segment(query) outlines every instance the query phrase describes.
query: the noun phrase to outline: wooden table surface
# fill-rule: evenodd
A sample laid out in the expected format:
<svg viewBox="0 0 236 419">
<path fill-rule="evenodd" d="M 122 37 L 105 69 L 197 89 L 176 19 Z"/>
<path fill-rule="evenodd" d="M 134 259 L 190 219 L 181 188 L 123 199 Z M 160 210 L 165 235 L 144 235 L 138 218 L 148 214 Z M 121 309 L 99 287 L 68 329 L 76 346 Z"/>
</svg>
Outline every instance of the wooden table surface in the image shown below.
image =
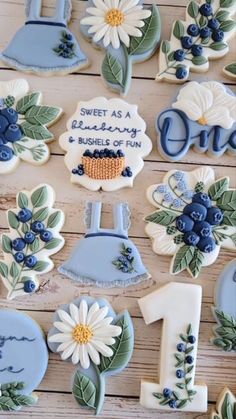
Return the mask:
<svg viewBox="0 0 236 419">
<path fill-rule="evenodd" d="M 15 195 L 23 188 L 31 189 L 43 181 L 52 185 L 56 193 L 56 206 L 65 211 L 66 219 L 63 232 L 66 241 L 65 248 L 53 257 L 55 269 L 43 277 L 42 281 L 45 285 L 39 293 L 10 301 L 6 301 L 6 290 L 0 284 L 0 307 L 8 307 L 26 311 L 31 316 L 38 321 L 46 333 L 51 326 L 53 313 L 61 303 L 67 303 L 81 295 L 104 296 L 110 301 L 117 312 L 127 307 L 132 317 L 135 330 L 135 349 L 128 368 L 119 375 L 108 380 L 106 397 L 101 418 L 118 419 L 140 418 L 145 419 L 207 419 L 223 387 L 227 385 L 236 394 L 236 367 L 235 356 L 231 353 L 223 353 L 209 342 L 214 322 L 211 310 L 215 282 L 224 265 L 230 261 L 235 255 L 228 250 L 223 250 L 214 265 L 204 268 L 198 280 L 190 279 L 186 271 L 174 278 L 168 273 L 170 258 L 153 254 L 150 239 L 145 236 L 143 217 L 153 209 L 146 199 L 146 189 L 151 184 L 160 182 L 165 172 L 175 168 L 190 170 L 202 165 L 211 165 L 215 170 L 218 178 L 228 174 L 231 178 L 231 186 L 236 187 L 235 157 L 225 155 L 219 159 L 203 156 L 190 151 L 182 162 L 173 164 L 164 161 L 157 152 L 156 144 L 155 119 L 159 112 L 171 103 L 180 87 L 164 83 L 157 84 L 154 80 L 158 67 L 158 53 L 145 63 L 134 65 L 132 86 L 126 100 L 138 105 L 140 113 L 147 123 L 147 132 L 153 142 L 153 150 L 146 160 L 144 170 L 137 176 L 133 189 L 123 189 L 115 193 L 92 192 L 70 183 L 69 174 L 63 162 L 63 153 L 58 144 L 57 138 L 65 129 L 67 120 L 74 111 L 78 100 L 90 100 L 94 95 L 110 98 L 115 95 L 105 88 L 99 74 L 104 53 L 94 49 L 79 35 L 79 21 L 86 6 L 86 2 L 74 0 L 72 18 L 70 28 L 78 37 L 82 48 L 92 60 L 91 66 L 78 74 L 62 77 L 40 78 L 11 70 L 1 65 L 0 70 L 0 80 L 8 80 L 19 77 L 26 77 L 32 89 L 42 91 L 47 104 L 62 106 L 65 113 L 63 117 L 52 129 L 56 139 L 50 146 L 52 155 L 48 163 L 38 168 L 22 162 L 16 172 L 0 177 L 0 233 L 7 232 L 6 210 L 15 206 Z M 161 285 L 174 280 L 200 284 L 203 288 L 203 299 L 196 376 L 196 381 L 203 381 L 207 384 L 209 392 L 209 408 L 207 414 L 162 412 L 145 409 L 139 405 L 140 378 L 156 379 L 158 373 L 161 332 L 161 321 L 146 327 L 137 304 L 137 299 L 149 293 Z M 84 234 L 83 213 L 85 202 L 91 199 L 101 200 L 105 204 L 103 218 L 105 227 L 111 225 L 111 204 L 117 201 L 128 201 L 132 212 L 132 225 L 130 231 L 130 236 L 139 249 L 145 264 L 152 275 L 152 279 L 141 284 L 123 289 L 98 289 L 94 287 L 81 286 L 59 274 L 57 268 L 67 258 L 77 241 Z M 21 418 L 54 419 L 90 418 L 95 417 L 90 412 L 80 409 L 70 392 L 74 368 L 71 364 L 61 361 L 58 355 L 51 354 L 47 372 L 37 391 L 39 402 L 35 407 L 23 409 L 15 414 L 0 414 L 4 419 L 16 416 Z M 0 51 L 4 48 L 13 35 L 24 23 L 24 0 L 0 0 Z M 173 20 L 184 17 L 187 0 L 159 0 L 158 4 L 162 19 L 163 32 L 162 37 L 168 40 Z M 235 56 L 236 43 L 231 42 L 231 51 L 226 57 L 210 64 L 210 71 L 203 75 L 192 74 L 190 79 L 201 80 L 218 80 L 233 88 L 233 83 L 223 77 L 221 71 L 223 66 L 232 61 Z M 54 0 L 45 0 L 43 13 L 48 15 L 53 13 Z"/>
</svg>

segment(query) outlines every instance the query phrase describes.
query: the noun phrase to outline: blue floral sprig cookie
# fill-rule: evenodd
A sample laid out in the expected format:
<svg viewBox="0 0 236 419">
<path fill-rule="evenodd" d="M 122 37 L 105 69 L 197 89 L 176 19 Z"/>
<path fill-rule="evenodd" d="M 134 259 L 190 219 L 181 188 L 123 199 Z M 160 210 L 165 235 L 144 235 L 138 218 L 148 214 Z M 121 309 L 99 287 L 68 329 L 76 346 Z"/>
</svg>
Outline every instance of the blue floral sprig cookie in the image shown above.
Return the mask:
<svg viewBox="0 0 236 419">
<path fill-rule="evenodd" d="M 209 167 L 203 167 L 189 172 L 173 170 L 166 174 L 161 184 L 151 185 L 147 191 L 147 198 L 158 210 L 144 218 L 147 223 L 146 230 L 147 235 L 151 238 L 154 252 L 158 254 L 172 256 L 170 268 L 170 273 L 177 274 L 186 269 L 192 277 L 197 278 L 201 271 L 202 267 L 210 265 L 215 262 L 222 247 L 232 251 L 236 251 L 236 222 L 235 218 L 236 200 L 236 190 L 229 187 L 230 179 L 226 177 L 216 180 L 214 170 Z"/>
<path fill-rule="evenodd" d="M 7 210 L 7 215 L 10 231 L 8 234 L 3 234 L 1 242 L 4 258 L 0 263 L 0 277 L 8 291 L 7 299 L 12 299 L 19 296 L 34 293 L 38 288 L 39 284 L 37 276 L 52 270 L 54 266 L 50 256 L 58 252 L 64 245 L 64 238 L 59 234 L 64 222 L 64 213 L 60 210 L 53 207 L 55 199 L 55 193 L 51 186 L 46 184 L 42 184 L 30 191 L 23 190 L 16 197 L 17 209 Z"/>
<path fill-rule="evenodd" d="M 59 107 L 46 105 L 42 104 L 42 95 L 39 91 L 34 92 L 30 92 L 29 83 L 24 79 L 15 79 L 10 81 L 4 81 L 0 82 L 0 174 L 10 173 L 16 169 L 21 160 L 34 165 L 42 165 L 50 158 L 50 151 L 47 144 L 55 138 L 48 128 L 55 123 L 62 115 L 62 109 Z"/>
<path fill-rule="evenodd" d="M 157 81 L 165 81 L 177 83 L 182 83 L 188 79 L 191 71 L 202 73 L 208 71 L 209 67 L 209 60 L 219 59 L 227 54 L 229 50 L 229 46 L 228 41 L 235 35 L 236 23 L 233 17 L 236 10 L 236 4 L 235 0 L 203 0 L 199 1 L 191 0 L 188 5 L 186 11 L 186 21 L 177 20 L 173 25 L 170 41 L 164 40 L 161 45 L 159 60 L 159 72 L 156 78 Z"/>
<path fill-rule="evenodd" d="M 81 407 L 92 410 L 97 415 L 101 412 L 104 402 L 106 377 L 118 374 L 126 367 L 132 355 L 134 344 L 134 333 L 132 321 L 128 311 L 117 314 L 106 300 L 102 299 L 95 299 L 87 296 L 83 296 L 77 300 L 65 305 L 59 307 L 55 314 L 54 318 L 53 327 L 49 330 L 48 339 L 48 344 L 51 351 L 55 353 L 59 353 L 63 361 L 71 361 L 77 369 L 74 376 L 72 391 L 74 398 Z"/>
<path fill-rule="evenodd" d="M 42 0 L 26 0 L 25 5 L 26 22 L 24 26 L 19 29 L 9 44 L 0 55 L 0 59 L 6 64 L 11 67 L 21 71 L 33 73 L 42 76 L 65 75 L 77 71 L 82 68 L 87 67 L 89 63 L 87 58 L 82 51 L 78 42 L 73 33 L 69 30 L 68 25 L 71 18 L 72 6 L 71 0 L 57 0 L 54 16 L 50 17 L 41 16 Z"/>
<path fill-rule="evenodd" d="M 0 309 L 0 316 L 1 333 L 0 340 L 0 412 L 6 412 L 18 411 L 22 408 L 29 406 L 34 406 L 38 400 L 37 394 L 32 392 L 38 387 L 44 376 L 48 365 L 48 352 L 43 332 L 39 325 L 30 317 L 24 313 L 19 311 L 6 309 Z M 4 417 L 3 413 L 0 414 Z"/>
<path fill-rule="evenodd" d="M 80 24 L 80 28 L 84 36 L 93 43 L 96 48 L 101 48 L 106 50 L 106 54 L 102 66 L 102 75 L 103 79 L 109 88 L 124 95 L 128 92 L 131 82 L 133 63 L 141 62 L 150 58 L 156 50 L 159 44 L 161 31 L 161 21 L 158 9 L 155 5 L 150 9 L 143 6 L 142 0 L 89 0 L 85 15 Z"/>
</svg>

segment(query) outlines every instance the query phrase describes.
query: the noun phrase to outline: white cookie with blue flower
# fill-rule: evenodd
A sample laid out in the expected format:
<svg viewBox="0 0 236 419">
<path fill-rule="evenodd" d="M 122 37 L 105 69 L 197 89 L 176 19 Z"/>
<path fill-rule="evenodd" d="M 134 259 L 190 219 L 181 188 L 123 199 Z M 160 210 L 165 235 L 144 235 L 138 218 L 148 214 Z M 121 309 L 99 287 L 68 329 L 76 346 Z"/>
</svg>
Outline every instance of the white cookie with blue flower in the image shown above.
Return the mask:
<svg viewBox="0 0 236 419">
<path fill-rule="evenodd" d="M 221 247 L 234 251 L 236 250 L 236 223 L 234 217 L 234 208 L 236 197 L 236 189 L 229 189 L 229 178 L 227 177 L 215 180 L 214 170 L 209 167 L 203 167 L 189 172 L 173 170 L 166 174 L 162 183 L 149 186 L 147 193 L 147 197 L 150 202 L 157 210 L 144 219 L 147 223 L 146 230 L 147 235 L 151 238 L 154 252 L 160 255 L 167 255 L 172 256 L 170 268 L 170 273 L 177 274 L 186 269 L 194 277 L 198 276 L 202 267 L 210 265 L 216 261 Z"/>
</svg>

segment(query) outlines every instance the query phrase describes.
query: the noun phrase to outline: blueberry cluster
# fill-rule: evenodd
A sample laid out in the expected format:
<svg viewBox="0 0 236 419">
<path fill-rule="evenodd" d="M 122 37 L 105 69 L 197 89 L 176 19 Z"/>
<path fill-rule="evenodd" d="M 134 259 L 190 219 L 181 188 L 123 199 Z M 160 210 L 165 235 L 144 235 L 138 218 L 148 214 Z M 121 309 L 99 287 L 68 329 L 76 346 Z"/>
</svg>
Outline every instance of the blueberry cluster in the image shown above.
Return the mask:
<svg viewBox="0 0 236 419">
<path fill-rule="evenodd" d="M 131 168 L 128 166 L 122 171 L 121 175 L 124 177 L 132 177 L 133 175 Z"/>
<path fill-rule="evenodd" d="M 102 158 L 120 158 L 125 156 L 122 150 L 118 149 L 117 151 L 106 148 L 101 150 L 95 149 L 94 151 L 86 150 L 83 155 L 84 157 L 97 158 L 95 159 Z"/>
<path fill-rule="evenodd" d="M 24 250 L 26 247 L 34 242 L 37 236 L 39 236 L 41 240 L 46 243 L 52 240 L 53 236 L 51 231 L 45 229 L 44 224 L 40 221 L 33 221 L 30 226 L 30 231 L 27 231 L 24 235 L 24 237 L 19 237 L 11 241 L 11 245 L 12 249 L 16 252 L 13 255 L 15 260 L 18 264 L 22 264 L 30 269 L 34 268 L 38 261 L 34 254 L 29 255 L 25 255 Z M 28 222 L 32 219 L 32 211 L 26 208 L 22 208 L 18 213 L 17 216 L 18 221 L 24 224 Z M 24 282 L 24 291 L 28 293 L 34 291 L 35 287 L 35 283 L 29 280 Z"/>
<path fill-rule="evenodd" d="M 63 36 L 61 39 L 61 43 L 57 46 L 59 47 L 54 49 L 54 50 L 58 55 L 63 57 L 64 58 L 70 59 L 74 57 L 75 55 L 74 51 L 75 47 L 75 45 L 73 41 L 73 37 L 70 33 L 64 32 L 63 31 Z"/>
<path fill-rule="evenodd" d="M 196 246 L 201 251 L 205 253 L 210 253 L 215 249 L 216 243 L 212 235 L 212 226 L 221 224 L 223 217 L 223 213 L 218 207 L 212 206 L 212 202 L 210 196 L 205 193 L 201 192 L 193 195 L 191 203 L 186 205 L 183 210 L 183 214 L 179 216 L 176 220 L 176 226 L 179 231 L 183 234 L 183 240 L 185 244 L 192 246 Z"/>
<path fill-rule="evenodd" d="M 127 247 L 123 246 L 123 250 L 120 252 L 121 254 L 113 263 L 116 267 L 116 268 L 120 270 L 124 273 L 130 273 L 134 271 L 133 265 L 134 261 L 134 257 L 132 254 L 132 249 L 129 247 Z"/>
<path fill-rule="evenodd" d="M 18 118 L 18 113 L 12 108 L 4 107 L 6 108 L 0 109 L 0 161 L 7 161 L 11 160 L 14 154 L 13 149 L 6 145 L 8 143 L 13 143 L 21 139 L 22 135 L 21 127 L 17 124 Z"/>
<path fill-rule="evenodd" d="M 220 22 L 217 18 L 213 17 L 213 10 L 211 5 L 205 2 L 199 9 L 200 14 L 206 18 L 207 18 L 207 24 L 201 28 L 198 24 L 190 24 L 187 28 L 187 35 L 181 37 L 181 44 L 183 49 L 179 49 L 174 52 L 174 59 L 179 62 L 183 61 L 190 50 L 191 54 L 195 57 L 203 55 L 203 49 L 202 45 L 194 43 L 197 41 L 193 38 L 200 38 L 202 42 L 210 38 L 215 42 L 219 42 L 223 41 L 224 37 L 224 31 L 220 29 Z M 176 79 L 184 79 L 187 75 L 187 68 L 179 66 L 176 71 Z"/>
</svg>

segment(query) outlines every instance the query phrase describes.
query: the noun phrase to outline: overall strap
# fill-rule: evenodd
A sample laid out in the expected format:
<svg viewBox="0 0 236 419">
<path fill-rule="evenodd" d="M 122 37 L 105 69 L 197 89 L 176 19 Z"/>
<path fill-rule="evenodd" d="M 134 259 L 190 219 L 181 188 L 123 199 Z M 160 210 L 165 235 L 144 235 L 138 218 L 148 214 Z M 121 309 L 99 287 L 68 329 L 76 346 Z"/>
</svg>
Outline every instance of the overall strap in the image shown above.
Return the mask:
<svg viewBox="0 0 236 419">
<path fill-rule="evenodd" d="M 71 8 L 72 10 L 71 0 L 57 0 L 56 9 L 56 13 L 54 19 L 59 22 L 67 23 L 70 19 L 71 15 Z"/>
<path fill-rule="evenodd" d="M 101 215 L 101 210 L 102 206 L 101 202 L 91 202 L 87 204 L 86 215 L 86 225 L 88 229 L 87 232 L 87 234 L 98 233 L 100 229 Z"/>
<path fill-rule="evenodd" d="M 114 222 L 114 230 L 115 230 L 117 234 L 128 236 L 128 231 L 130 224 L 130 212 L 127 204 L 125 203 L 119 203 L 114 206 L 113 210 Z"/>
<path fill-rule="evenodd" d="M 27 20 L 32 21 L 37 20 L 40 18 L 41 12 L 41 6 L 42 8 L 41 0 L 27 0 L 25 6 L 25 11 L 27 19 Z"/>
<path fill-rule="evenodd" d="M 42 2 L 42 0 L 27 0 L 25 9 L 26 13 L 27 21 L 30 22 L 34 23 L 39 22 L 47 22 L 48 24 L 52 23 L 59 23 L 64 24 L 65 27 L 67 23 L 70 19 L 71 15 L 71 0 L 56 0 L 56 8 L 54 16 L 50 17 L 45 17 L 41 16 Z"/>
</svg>

